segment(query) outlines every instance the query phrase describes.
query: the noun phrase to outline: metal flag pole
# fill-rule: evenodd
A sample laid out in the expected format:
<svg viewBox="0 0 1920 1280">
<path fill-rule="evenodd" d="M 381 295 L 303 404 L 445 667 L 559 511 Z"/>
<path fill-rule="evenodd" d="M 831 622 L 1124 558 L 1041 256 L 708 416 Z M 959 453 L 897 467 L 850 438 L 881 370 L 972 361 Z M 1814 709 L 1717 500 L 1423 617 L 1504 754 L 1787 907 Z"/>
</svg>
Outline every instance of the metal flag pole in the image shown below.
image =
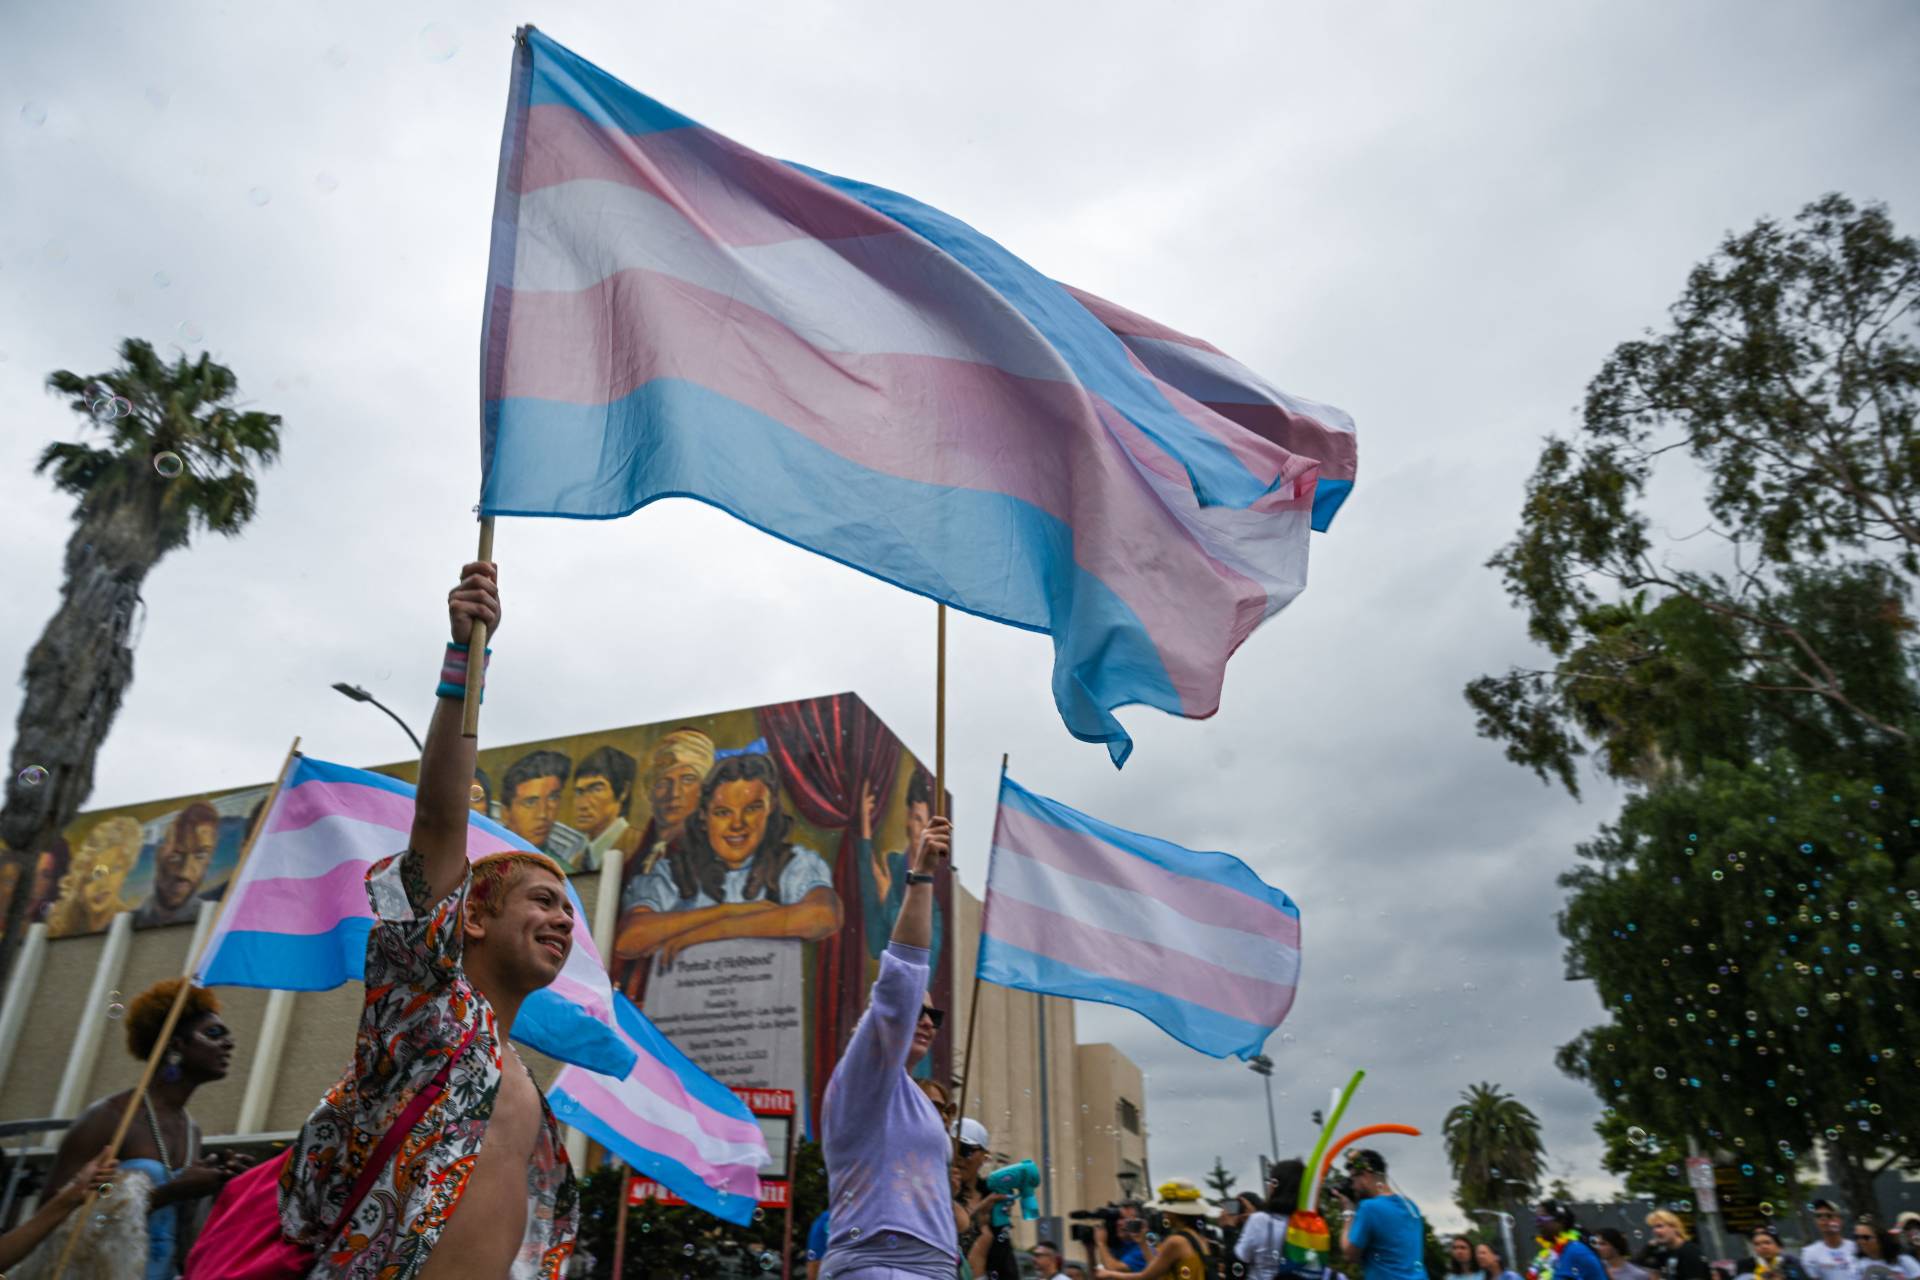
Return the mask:
<svg viewBox="0 0 1920 1280">
<path fill-rule="evenodd" d="M 107 1149 L 117 1155 L 134 1117 L 144 1099 L 194 986 L 193 978 L 207 945 L 211 942 L 235 884 L 239 882 L 258 837 L 271 814 L 281 788 L 299 753 L 300 737 L 294 737 L 281 768 L 261 808 L 260 818 L 249 832 L 215 908 L 213 925 L 189 956 L 177 991 L 138 1081 L 129 1096 Z M 87 1212 L 97 1196 L 99 1187 L 89 1187 L 81 1204 L 73 1212 L 74 1226 L 64 1241 L 53 1274 L 66 1275 L 67 1262 L 88 1219 Z"/>
</svg>

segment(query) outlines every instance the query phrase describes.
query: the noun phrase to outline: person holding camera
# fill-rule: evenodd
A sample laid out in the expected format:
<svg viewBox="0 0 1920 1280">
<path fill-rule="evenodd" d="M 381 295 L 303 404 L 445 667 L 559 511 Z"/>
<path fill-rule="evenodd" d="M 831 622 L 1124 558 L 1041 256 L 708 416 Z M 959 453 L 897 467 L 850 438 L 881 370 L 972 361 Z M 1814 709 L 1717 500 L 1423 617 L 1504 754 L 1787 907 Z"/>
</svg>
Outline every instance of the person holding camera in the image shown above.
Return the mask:
<svg viewBox="0 0 1920 1280">
<path fill-rule="evenodd" d="M 1347 1218 L 1341 1237 L 1342 1251 L 1349 1262 L 1363 1267 L 1364 1280 L 1427 1280 L 1423 1260 L 1423 1221 L 1418 1207 L 1409 1199 L 1393 1190 L 1387 1177 L 1387 1162 L 1376 1150 L 1361 1148 L 1353 1150 L 1347 1158 L 1347 1177 L 1342 1185 L 1330 1185 L 1328 1189 L 1340 1201 Z"/>
<path fill-rule="evenodd" d="M 1111 1232 L 1106 1221 L 1098 1222 L 1093 1229 L 1093 1240 L 1098 1267 L 1122 1271 L 1140 1271 L 1147 1265 L 1143 1245 L 1147 1227 L 1137 1202 L 1127 1201 L 1117 1205 Z"/>
<path fill-rule="evenodd" d="M 1200 1223 L 1218 1216 L 1218 1211 L 1206 1202 L 1199 1185 L 1187 1179 L 1173 1179 L 1159 1185 L 1159 1199 L 1144 1207 L 1162 1226 L 1160 1243 L 1151 1249 L 1143 1269 L 1135 1271 L 1114 1269 L 1104 1265 L 1095 1269 L 1096 1280 L 1206 1280 L 1211 1250 L 1200 1234 Z"/>
</svg>

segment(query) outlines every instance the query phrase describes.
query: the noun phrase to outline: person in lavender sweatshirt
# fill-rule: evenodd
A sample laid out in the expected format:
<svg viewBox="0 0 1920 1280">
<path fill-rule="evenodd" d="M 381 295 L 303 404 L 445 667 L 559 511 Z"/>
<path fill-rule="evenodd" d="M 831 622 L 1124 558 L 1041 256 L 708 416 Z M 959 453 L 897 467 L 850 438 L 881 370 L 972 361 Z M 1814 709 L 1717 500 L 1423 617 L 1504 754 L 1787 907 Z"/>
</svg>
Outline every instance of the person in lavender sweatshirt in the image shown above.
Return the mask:
<svg viewBox="0 0 1920 1280">
<path fill-rule="evenodd" d="M 928 1051 L 945 1013 L 927 1003 L 935 873 L 944 866 L 951 846 L 951 823 L 943 817 L 931 820 L 910 852 L 906 893 L 866 1009 L 829 1081 L 823 1102 L 822 1135 L 830 1198 L 830 1236 L 820 1280 L 954 1280 L 959 1253 L 949 1176 L 952 1147 L 941 1116 L 908 1071 Z"/>
</svg>

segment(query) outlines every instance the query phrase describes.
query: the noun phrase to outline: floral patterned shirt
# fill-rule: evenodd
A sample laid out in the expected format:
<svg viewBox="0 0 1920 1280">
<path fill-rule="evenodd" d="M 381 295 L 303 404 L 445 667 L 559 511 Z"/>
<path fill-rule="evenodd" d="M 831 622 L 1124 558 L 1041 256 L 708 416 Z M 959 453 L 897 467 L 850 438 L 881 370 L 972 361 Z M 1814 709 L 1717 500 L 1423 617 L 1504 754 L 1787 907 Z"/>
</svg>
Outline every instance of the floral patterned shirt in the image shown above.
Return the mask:
<svg viewBox="0 0 1920 1280">
<path fill-rule="evenodd" d="M 411 1280 L 423 1267 L 462 1195 L 483 1144 L 502 1075 L 503 1052 L 492 1009 L 463 973 L 461 918 L 470 880 L 437 902 L 431 900 L 421 855 L 411 850 L 374 864 L 366 879 L 375 918 L 365 960 L 365 999 L 352 1064 L 311 1113 L 296 1140 L 279 1188 L 282 1225 L 289 1238 L 317 1249 L 316 1280 Z M 543 1131 L 528 1173 L 529 1210 L 526 1234 L 511 1273 L 515 1280 L 558 1280 L 572 1251 L 577 1223 L 577 1190 L 553 1115 L 542 1094 Z M 445 1092 L 410 1132 L 342 1232 L 324 1239 L 366 1161 L 411 1099 L 429 1084 L 475 1024 L 478 1032 L 450 1071 Z"/>
</svg>

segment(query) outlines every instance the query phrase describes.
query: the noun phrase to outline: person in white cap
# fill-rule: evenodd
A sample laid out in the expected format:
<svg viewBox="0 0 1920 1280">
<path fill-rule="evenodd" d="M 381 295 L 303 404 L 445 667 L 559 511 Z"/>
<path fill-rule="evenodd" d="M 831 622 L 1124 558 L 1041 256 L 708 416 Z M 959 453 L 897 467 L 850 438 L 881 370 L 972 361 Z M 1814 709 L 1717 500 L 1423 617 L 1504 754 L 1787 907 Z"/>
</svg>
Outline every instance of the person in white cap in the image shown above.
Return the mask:
<svg viewBox="0 0 1920 1280">
<path fill-rule="evenodd" d="M 827 1254 L 821 1269 L 822 1280 L 954 1280 L 960 1258 L 949 1171 L 954 1150 L 938 1109 L 910 1076 L 909 1067 L 927 1053 L 945 1015 L 928 1001 L 934 875 L 946 864 L 951 842 L 951 822 L 934 817 L 912 847 L 905 896 L 869 1002 L 827 1084 L 821 1126 L 831 1214 Z"/>
<path fill-rule="evenodd" d="M 1207 1202 L 1199 1185 L 1191 1180 L 1175 1178 L 1162 1183 L 1157 1187 L 1158 1199 L 1144 1206 L 1148 1215 L 1161 1215 L 1164 1227 L 1161 1240 L 1149 1253 L 1145 1267 L 1138 1271 L 1126 1271 L 1103 1266 L 1095 1269 L 1096 1280 L 1202 1280 L 1208 1275 L 1209 1250 L 1193 1226 L 1199 1221 L 1218 1217 L 1218 1210 Z"/>
</svg>

